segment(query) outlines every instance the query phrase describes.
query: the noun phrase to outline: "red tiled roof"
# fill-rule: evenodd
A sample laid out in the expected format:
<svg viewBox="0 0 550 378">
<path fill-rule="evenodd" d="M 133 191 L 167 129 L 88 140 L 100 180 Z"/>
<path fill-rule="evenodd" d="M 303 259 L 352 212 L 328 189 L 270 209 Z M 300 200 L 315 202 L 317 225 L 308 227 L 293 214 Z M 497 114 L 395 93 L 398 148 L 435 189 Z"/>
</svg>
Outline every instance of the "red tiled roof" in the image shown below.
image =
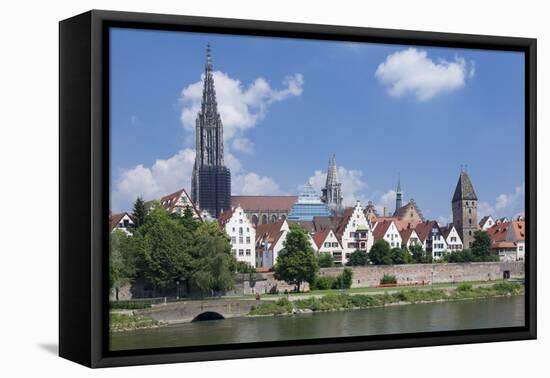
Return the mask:
<svg viewBox="0 0 550 378">
<path fill-rule="evenodd" d="M 392 220 L 384 220 L 380 222 L 377 222 L 373 230 L 373 240 L 375 241 L 383 239 L 383 238 L 386 233 L 388 229 L 394 221 Z"/>
<path fill-rule="evenodd" d="M 273 243 L 277 237 L 278 241 L 278 233 L 281 232 L 281 229 L 285 221 L 281 219 L 280 221 L 273 223 L 261 224 L 256 227 L 256 240 L 257 242 L 261 240 L 267 241 Z"/>
<path fill-rule="evenodd" d="M 486 216 L 485 216 L 479 221 L 478 225 L 481 227 L 483 227 L 484 224 L 489 220 L 490 216 L 488 215 Z"/>
<path fill-rule="evenodd" d="M 201 219 L 201 215 L 195 205 L 191 200 L 191 198 L 186 191 L 182 187 L 182 189 L 170 194 L 164 196 L 160 198 L 159 202 L 167 211 L 172 212 L 178 200 L 182 194 L 185 194 L 196 215 Z M 154 201 L 148 201 L 146 205 L 150 204 Z"/>
<path fill-rule="evenodd" d="M 411 228 L 407 228 L 399 231 L 402 239 L 402 241 L 405 245 L 406 244 L 410 238 L 412 234 L 415 230 Z"/>
<path fill-rule="evenodd" d="M 223 227 L 231 218 L 234 212 L 233 210 L 226 210 L 221 213 L 218 219 L 219 224 Z"/>
<path fill-rule="evenodd" d="M 327 230 L 322 230 L 317 232 L 313 235 L 313 239 L 318 248 L 322 248 L 321 247 L 329 234 L 332 231 L 329 229 Z"/>
<path fill-rule="evenodd" d="M 525 235 L 526 231 L 525 226 L 525 221 L 513 221 L 509 222 L 505 222 L 498 224 L 494 225 L 486 230 L 489 236 L 493 242 L 506 241 L 508 237 L 509 228 L 512 227 L 512 233 L 513 241 L 525 240 Z"/>
<path fill-rule="evenodd" d="M 515 242 L 507 241 L 498 241 L 500 242 L 496 242 L 492 243 L 491 248 L 516 248 L 516 244 Z"/>
<path fill-rule="evenodd" d="M 118 224 L 122 221 L 122 218 L 128 213 L 124 212 L 122 213 L 115 213 L 110 215 L 110 229 L 111 231 L 116 228 Z"/>
<path fill-rule="evenodd" d="M 298 196 L 231 196 L 231 203 L 233 207 L 240 206 L 246 211 L 265 211 L 269 210 L 276 211 L 284 211 L 289 212 L 298 199 Z"/>
<path fill-rule="evenodd" d="M 426 240 L 429 236 L 434 225 L 439 228 L 436 221 L 426 221 L 416 225 L 415 230 L 419 238 L 422 242 Z"/>
</svg>

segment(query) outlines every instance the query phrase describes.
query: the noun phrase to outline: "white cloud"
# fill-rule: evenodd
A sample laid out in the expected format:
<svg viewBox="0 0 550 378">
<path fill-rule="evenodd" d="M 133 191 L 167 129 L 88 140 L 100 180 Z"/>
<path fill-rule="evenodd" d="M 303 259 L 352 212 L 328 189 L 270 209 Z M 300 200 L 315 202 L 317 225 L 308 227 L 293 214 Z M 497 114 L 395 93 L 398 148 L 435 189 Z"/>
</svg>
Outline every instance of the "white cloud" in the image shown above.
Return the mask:
<svg viewBox="0 0 550 378">
<path fill-rule="evenodd" d="M 247 138 L 235 138 L 233 141 L 232 146 L 235 151 L 238 151 L 243 152 L 249 154 L 253 154 L 254 152 L 255 146 L 253 142 Z"/>
<path fill-rule="evenodd" d="M 478 203 L 478 218 L 488 215 L 495 217 L 501 217 L 505 216 L 509 217 L 524 213 L 525 184 L 523 183 L 515 187 L 514 191 L 510 193 L 503 193 L 497 196 L 493 204 L 486 201 L 482 201 Z"/>
<path fill-rule="evenodd" d="M 388 93 L 393 97 L 400 97 L 409 93 L 414 94 L 418 100 L 425 101 L 441 93 L 448 92 L 461 88 L 465 85 L 466 77 L 472 78 L 475 73 L 475 64 L 472 60 L 468 66 L 464 58 L 456 57 L 452 62 L 440 59 L 436 62 L 429 58 L 426 51 L 413 48 L 409 48 L 388 55 L 385 61 L 378 66 L 375 75 L 387 88 Z"/>
<path fill-rule="evenodd" d="M 381 217 L 384 213 L 384 208 L 385 210 L 386 216 L 392 215 L 395 208 L 396 194 L 395 190 L 391 189 L 381 194 L 378 200 L 374 201 L 376 210 Z"/>
<path fill-rule="evenodd" d="M 195 150 L 187 148 L 180 151 L 175 155 L 167 159 L 158 159 L 150 168 L 146 167 L 141 164 L 131 169 L 123 171 L 115 183 L 115 189 L 113 193 L 112 206 L 114 211 L 129 209 L 134 200 L 140 195 L 146 200 L 157 198 L 183 188 L 190 190 L 191 177 L 195 156 Z"/>
<path fill-rule="evenodd" d="M 269 105 L 293 97 L 299 96 L 303 93 L 304 77 L 299 73 L 286 77 L 283 82 L 284 88 L 275 90 L 264 78 L 260 77 L 246 87 L 239 80 L 217 70 L 213 73 L 219 112 L 224 126 L 224 139 L 227 141 L 253 127 L 266 116 Z M 203 79 L 189 85 L 182 90 L 180 99 L 182 104 L 181 120 L 184 128 L 190 131 L 194 131 L 196 118 L 200 108 L 202 96 Z"/>
<path fill-rule="evenodd" d="M 343 206 L 353 206 L 357 200 L 361 201 L 363 205 L 366 203 L 366 198 L 361 193 L 367 186 L 363 179 L 363 172 L 360 170 L 356 170 L 348 169 L 342 166 L 338 166 L 338 173 L 339 179 L 342 185 Z M 327 173 L 320 170 L 316 170 L 313 175 L 309 178 L 309 182 L 319 194 L 325 186 Z"/>
<path fill-rule="evenodd" d="M 261 176 L 255 173 L 251 172 L 235 175 L 232 179 L 232 193 L 242 195 L 276 195 L 282 193 L 277 183 L 272 178 L 265 176 Z"/>
</svg>

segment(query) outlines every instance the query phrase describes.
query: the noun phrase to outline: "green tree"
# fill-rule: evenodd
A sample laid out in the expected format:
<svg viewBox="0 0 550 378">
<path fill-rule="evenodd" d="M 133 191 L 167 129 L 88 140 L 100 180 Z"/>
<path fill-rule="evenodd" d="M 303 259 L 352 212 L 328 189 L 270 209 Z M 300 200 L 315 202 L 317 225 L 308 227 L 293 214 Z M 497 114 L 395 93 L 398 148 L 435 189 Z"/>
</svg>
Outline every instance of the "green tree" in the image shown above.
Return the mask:
<svg viewBox="0 0 550 378">
<path fill-rule="evenodd" d="M 134 204 L 132 215 L 132 219 L 134 223 L 134 228 L 137 228 L 136 229 L 144 224 L 147 214 L 147 212 L 143 198 L 140 196 L 138 196 Z"/>
<path fill-rule="evenodd" d="M 421 245 L 416 244 L 410 247 L 411 259 L 413 263 L 421 264 L 426 263 L 432 263 L 433 259 L 432 256 L 427 254 L 423 249 Z"/>
<path fill-rule="evenodd" d="M 177 281 L 188 279 L 191 269 L 191 257 L 188 252 L 191 241 L 191 237 L 185 228 L 169 216 L 165 209 L 160 206 L 154 206 L 145 219 L 144 224 L 138 227 L 134 235 L 132 245 L 138 259 L 137 264 L 141 276 L 155 289 L 169 289 L 175 287 Z"/>
<path fill-rule="evenodd" d="M 229 290 L 234 287 L 235 279 L 235 274 L 237 270 L 237 260 L 232 254 L 230 240 L 226 233 L 222 230 L 217 222 L 205 222 L 200 224 L 193 234 L 193 242 L 190 250 L 192 259 L 192 272 L 190 276 L 191 283 L 197 287 L 203 292 L 217 292 Z"/>
<path fill-rule="evenodd" d="M 392 262 L 392 264 L 408 264 L 410 261 L 410 255 L 408 251 L 404 249 L 396 247 L 396 248 L 391 249 L 390 254 Z"/>
<path fill-rule="evenodd" d="M 348 289 L 352 286 L 352 281 L 353 273 L 351 269 L 347 267 L 345 267 L 342 272 L 337 276 L 335 281 L 334 284 L 334 289 Z"/>
<path fill-rule="evenodd" d="M 368 264 L 368 255 L 365 251 L 359 250 L 355 250 L 349 257 L 346 265 L 351 266 L 364 266 Z"/>
<path fill-rule="evenodd" d="M 391 265 L 392 261 L 390 253 L 390 246 L 388 242 L 384 240 L 377 240 L 373 245 L 369 252 L 368 256 L 371 262 L 375 265 Z"/>
<path fill-rule="evenodd" d="M 474 232 L 474 239 L 471 247 L 472 253 L 477 261 L 493 261 L 498 260 L 498 256 L 491 254 L 491 240 L 487 232 L 479 230 Z"/>
<path fill-rule="evenodd" d="M 320 268 L 334 267 L 334 259 L 330 253 L 325 253 L 321 252 L 318 256 L 318 264 Z"/>
<path fill-rule="evenodd" d="M 471 249 L 465 249 L 463 250 L 445 254 L 443 258 L 446 262 L 454 263 L 471 262 L 476 261 L 476 257 L 473 254 Z"/>
<path fill-rule="evenodd" d="M 380 284 L 384 285 L 385 284 L 397 284 L 397 278 L 393 275 L 384 274 L 381 280 L 380 279 Z"/>
<path fill-rule="evenodd" d="M 301 283 L 306 282 L 313 283 L 319 268 L 316 256 L 313 249 L 310 244 L 307 232 L 299 224 L 291 224 L 286 239 L 283 244 L 283 249 L 279 254 L 277 261 L 274 268 L 274 275 L 276 279 L 285 281 L 289 284 L 293 284 L 297 286 L 297 290 L 300 291 Z"/>
<path fill-rule="evenodd" d="M 119 230 L 116 230 L 110 234 L 110 259 L 109 264 L 110 268 L 109 272 L 110 284 L 110 288 L 114 290 L 116 299 L 118 302 L 120 288 L 126 284 L 132 281 L 136 273 L 135 259 L 133 258 L 130 245 L 131 241 L 131 237 L 123 231 Z"/>
</svg>

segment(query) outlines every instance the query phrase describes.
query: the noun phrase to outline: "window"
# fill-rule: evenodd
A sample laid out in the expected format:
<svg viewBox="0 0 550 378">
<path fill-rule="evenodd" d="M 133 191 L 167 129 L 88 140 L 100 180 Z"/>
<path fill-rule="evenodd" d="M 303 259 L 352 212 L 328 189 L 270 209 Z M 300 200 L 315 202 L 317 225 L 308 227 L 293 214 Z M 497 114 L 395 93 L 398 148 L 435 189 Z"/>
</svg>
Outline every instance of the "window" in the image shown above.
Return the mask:
<svg viewBox="0 0 550 378">
<path fill-rule="evenodd" d="M 232 252 L 235 256 L 237 251 L 236 250 L 236 249 L 232 249 Z"/>
<path fill-rule="evenodd" d="M 244 254 L 244 253 L 243 249 L 239 249 L 239 256 L 243 256 Z"/>
<path fill-rule="evenodd" d="M 325 242 L 324 245 L 324 246 L 328 248 L 329 246 L 330 248 L 330 243 L 329 242 Z"/>
<path fill-rule="evenodd" d="M 234 245 L 236 242 L 236 237 L 231 237 L 231 241 Z"/>
<path fill-rule="evenodd" d="M 239 235 L 242 235 L 243 233 L 243 229 L 241 226 L 239 229 Z"/>
<path fill-rule="evenodd" d="M 239 223 L 242 224 L 243 222 L 243 220 L 241 219 L 239 219 Z"/>
<path fill-rule="evenodd" d="M 338 247 L 338 243 L 337 242 L 333 242 L 332 245 L 332 247 Z"/>
<path fill-rule="evenodd" d="M 235 227 L 232 227 L 232 231 L 235 232 Z"/>
<path fill-rule="evenodd" d="M 250 243 L 250 236 L 247 236 L 246 239 L 246 243 Z"/>
<path fill-rule="evenodd" d="M 350 232 L 349 237 L 353 237 L 352 238 L 356 235 L 355 234 L 354 232 Z"/>
<path fill-rule="evenodd" d="M 250 249 L 246 249 L 246 256 L 250 256 L 251 254 L 251 250 Z"/>
<path fill-rule="evenodd" d="M 239 238 L 239 243 L 242 244 L 243 242 L 243 238 L 241 235 Z"/>
</svg>

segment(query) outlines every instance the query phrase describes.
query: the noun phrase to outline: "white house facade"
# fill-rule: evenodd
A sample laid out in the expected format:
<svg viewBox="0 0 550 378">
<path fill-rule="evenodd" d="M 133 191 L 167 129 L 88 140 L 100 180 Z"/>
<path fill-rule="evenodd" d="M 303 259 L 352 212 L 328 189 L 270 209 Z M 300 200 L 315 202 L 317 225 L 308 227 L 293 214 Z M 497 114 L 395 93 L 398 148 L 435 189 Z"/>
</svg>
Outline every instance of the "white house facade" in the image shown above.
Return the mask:
<svg viewBox="0 0 550 378">
<path fill-rule="evenodd" d="M 119 213 L 111 214 L 110 218 L 110 222 L 111 232 L 113 232 L 116 230 L 122 231 L 128 235 L 132 234 L 131 228 L 135 225 L 132 219 L 128 213 L 124 212 L 125 213 Z"/>
<path fill-rule="evenodd" d="M 245 213 L 241 207 L 238 207 L 230 211 L 220 214 L 220 222 L 223 226 L 225 231 L 231 240 L 231 251 L 238 261 L 243 261 L 253 267 L 256 267 L 255 249 L 256 233 L 256 229 L 248 219 Z"/>
<path fill-rule="evenodd" d="M 342 265 L 343 253 L 343 249 L 341 244 L 332 229 L 324 230 L 316 232 L 313 237 L 318 253 L 326 253 L 332 255 L 335 265 Z"/>
<path fill-rule="evenodd" d="M 384 221 L 376 223 L 373 228 L 373 237 L 374 241 L 380 240 L 384 240 L 390 244 L 390 248 L 401 248 L 402 244 L 402 238 L 395 221 L 391 220 L 384 220 Z"/>
<path fill-rule="evenodd" d="M 454 226 L 455 225 L 449 225 L 448 228 L 443 231 L 443 232 L 447 246 L 447 250 L 452 253 L 453 252 L 461 251 L 463 248 L 463 244 L 458 232 Z"/>
<path fill-rule="evenodd" d="M 365 215 L 362 206 L 358 200 L 354 208 L 346 209 L 343 219 L 337 230 L 336 234 L 340 239 L 343 251 L 342 264 L 345 265 L 350 255 L 356 250 L 362 250 L 368 253 L 373 244 L 372 228 Z"/>
</svg>

